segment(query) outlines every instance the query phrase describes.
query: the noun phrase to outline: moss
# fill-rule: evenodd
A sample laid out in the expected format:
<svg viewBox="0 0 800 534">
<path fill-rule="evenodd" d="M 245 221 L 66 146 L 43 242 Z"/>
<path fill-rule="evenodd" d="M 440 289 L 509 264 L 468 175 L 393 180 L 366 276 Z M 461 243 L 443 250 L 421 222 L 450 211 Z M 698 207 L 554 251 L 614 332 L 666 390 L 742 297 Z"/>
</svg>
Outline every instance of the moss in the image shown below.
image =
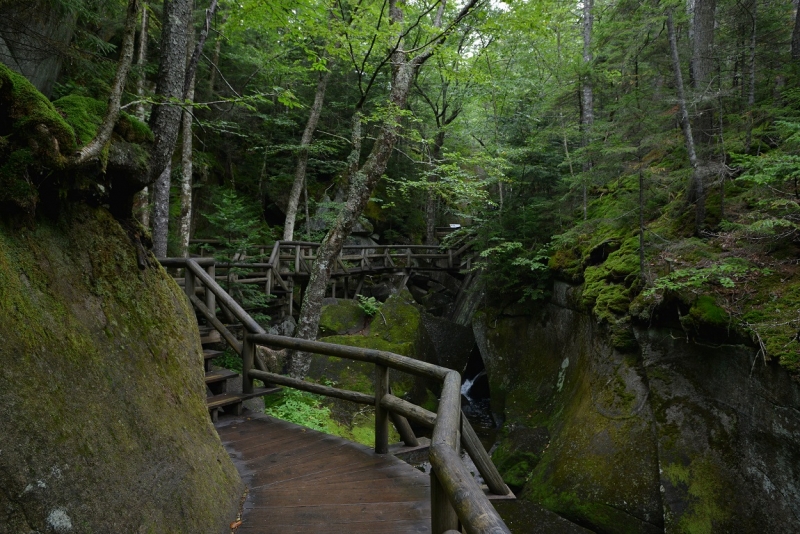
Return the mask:
<svg viewBox="0 0 800 534">
<path fill-rule="evenodd" d="M 39 199 L 38 184 L 48 178 L 52 184 L 56 182 L 51 173 L 65 168 L 69 156 L 75 151 L 75 133 L 44 95 L 40 93 L 23 77 L 0 63 L 0 119 L 4 132 L 0 165 L 0 202 L 12 203 L 31 215 Z"/>
<path fill-rule="evenodd" d="M 107 111 L 107 103 L 102 101 L 87 97 L 73 94 L 56 100 L 53 104 L 62 114 L 69 125 L 74 129 L 78 144 L 82 146 L 88 143 L 95 137 Z M 127 142 L 137 144 L 154 141 L 153 133 L 146 124 L 128 113 L 121 111 L 114 129 L 114 132 Z"/>
<path fill-rule="evenodd" d="M 77 142 L 79 146 L 87 145 L 96 135 L 99 127 L 106 113 L 107 107 L 106 103 L 92 98 L 76 95 L 70 95 L 57 100 L 53 104 L 62 114 L 67 122 L 73 129 L 75 133 Z"/>
<path fill-rule="evenodd" d="M 590 308 L 601 322 L 615 322 L 618 317 L 627 313 L 639 276 L 638 237 L 630 237 L 624 241 L 619 249 L 609 253 L 606 259 L 598 265 L 587 267 L 584 272 L 585 285 L 581 296 L 583 304 Z"/>
<path fill-rule="evenodd" d="M 524 486 L 530 474 L 538 463 L 540 459 L 540 455 L 532 451 L 520 450 L 516 450 L 511 441 L 503 441 L 495 450 L 492 455 L 492 460 L 506 483 L 513 489 L 518 489 Z"/>
<path fill-rule="evenodd" d="M 757 295 L 747 303 L 747 312 L 743 314 L 742 320 L 746 329 L 754 339 L 758 339 L 764 343 L 769 357 L 775 358 L 796 377 L 800 376 L 800 327 L 800 319 L 797 315 L 797 311 L 800 307 L 800 282 L 788 282 L 777 273 L 760 279 Z"/>
<path fill-rule="evenodd" d="M 128 142 L 136 144 L 150 143 L 154 141 L 154 135 L 148 125 L 134 116 L 122 111 L 115 127 L 115 132 Z"/>
<path fill-rule="evenodd" d="M 355 301 L 342 299 L 335 304 L 323 306 L 321 311 L 319 328 L 320 332 L 320 337 L 338 335 L 342 334 L 353 333 L 364 328 L 367 322 L 367 317 Z"/>
<path fill-rule="evenodd" d="M 729 314 L 722 308 L 716 304 L 714 297 L 706 295 L 700 295 L 697 299 L 689 311 L 689 316 L 695 324 L 703 324 L 720 327 L 723 327 L 729 324 L 730 318 Z"/>
<path fill-rule="evenodd" d="M 29 481 L 45 480 L 49 497 L 68 507 L 75 524 L 88 525 L 84 531 L 123 531 L 135 524 L 145 530 L 168 524 L 173 532 L 214 532 L 231 520 L 240 496 L 239 477 L 209 423 L 205 407 L 201 357 L 196 325 L 185 297 L 161 268 L 139 270 L 135 251 L 126 234 L 105 210 L 76 206 L 57 222 L 37 221 L 36 229 L 13 232 L 0 226 L 0 338 L 4 339 L 0 356 L 0 404 L 10 410 L 0 422 L 4 443 L 0 485 L 20 495 Z M 45 531 L 44 519 L 32 507 L 44 496 L 33 496 L 22 505 L 36 530 Z"/>
<path fill-rule="evenodd" d="M 569 248 L 559 249 L 555 251 L 549 260 L 549 268 L 561 275 L 569 281 L 574 282 L 578 282 L 582 279 L 583 267 L 580 255 L 571 247 Z"/>
<path fill-rule="evenodd" d="M 684 495 L 689 507 L 681 511 L 677 525 L 680 531 L 689 534 L 709 534 L 728 530 L 732 516 L 731 501 L 728 497 L 728 488 L 720 476 L 713 460 L 704 456 L 693 460 L 688 466 L 678 463 L 666 464 L 663 469 L 663 473 L 666 479 Z M 677 512 L 668 510 L 669 515 Z"/>
<path fill-rule="evenodd" d="M 421 312 L 411 295 L 406 289 L 398 294 L 390 296 L 381 308 L 383 316 L 379 315 L 374 318 L 370 326 L 370 334 L 391 343 L 403 343 L 412 342 L 416 339 L 421 319 Z M 387 318 L 384 323 L 383 317 Z M 411 354 L 401 353 L 405 355 Z"/>
</svg>

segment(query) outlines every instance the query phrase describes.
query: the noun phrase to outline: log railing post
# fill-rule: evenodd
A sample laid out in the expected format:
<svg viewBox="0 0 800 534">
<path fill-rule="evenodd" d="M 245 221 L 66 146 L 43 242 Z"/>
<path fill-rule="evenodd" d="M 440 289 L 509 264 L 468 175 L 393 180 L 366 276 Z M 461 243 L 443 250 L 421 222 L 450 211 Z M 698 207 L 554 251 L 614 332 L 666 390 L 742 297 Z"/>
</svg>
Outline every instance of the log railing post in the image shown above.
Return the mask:
<svg viewBox="0 0 800 534">
<path fill-rule="evenodd" d="M 216 298 L 214 294 L 210 289 L 206 287 L 205 290 L 205 304 L 208 309 L 214 314 L 216 309 Z M 209 276 L 213 279 L 215 279 L 215 264 L 211 264 L 206 267 L 206 271 Z"/>
<path fill-rule="evenodd" d="M 250 376 L 250 372 L 253 368 L 254 360 L 255 346 L 247 334 L 245 334 L 243 343 L 242 354 L 243 369 L 242 370 L 242 392 L 245 394 L 253 393 L 254 386 L 252 377 Z"/>
<path fill-rule="evenodd" d="M 457 459 L 460 440 L 460 382 L 460 376 L 456 371 L 451 371 L 445 376 L 437 414 L 437 420 L 431 440 L 431 510 L 432 530 L 433 534 L 439 534 L 447 531 L 460 529 L 459 520 L 456 512 L 448 497 L 443 481 L 439 478 L 437 464 L 432 456 L 441 448 L 454 451 Z"/>
<path fill-rule="evenodd" d="M 380 405 L 380 401 L 384 395 L 389 394 L 389 371 L 388 367 L 384 365 L 376 364 L 375 377 L 375 452 L 378 454 L 388 454 L 389 426 L 389 422 L 388 411 Z"/>
<path fill-rule="evenodd" d="M 436 474 L 436 470 L 432 469 L 430 475 L 431 513 L 432 534 L 440 534 L 449 531 L 455 531 L 460 532 L 459 520 L 455 511 L 449 501 L 446 491 L 440 482 Z"/>
<path fill-rule="evenodd" d="M 195 275 L 188 269 L 184 269 L 185 273 L 184 280 L 184 287 L 187 298 L 191 299 L 191 297 L 195 295 Z"/>
</svg>

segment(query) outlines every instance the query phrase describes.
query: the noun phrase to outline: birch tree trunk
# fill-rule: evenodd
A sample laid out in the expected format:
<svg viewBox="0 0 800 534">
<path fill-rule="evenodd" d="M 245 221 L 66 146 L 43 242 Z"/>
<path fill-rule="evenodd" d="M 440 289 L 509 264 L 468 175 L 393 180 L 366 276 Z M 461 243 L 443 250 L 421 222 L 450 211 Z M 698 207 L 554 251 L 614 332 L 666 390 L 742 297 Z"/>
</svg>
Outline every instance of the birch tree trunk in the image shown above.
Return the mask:
<svg viewBox="0 0 800 534">
<path fill-rule="evenodd" d="M 139 75 L 136 84 L 136 93 L 139 100 L 143 100 L 145 89 L 145 66 L 147 61 L 148 37 L 148 29 L 149 15 L 147 2 L 144 1 L 142 8 L 141 26 L 139 36 L 139 46 L 136 64 Z M 146 186 L 136 194 L 134 199 L 133 214 L 145 228 L 150 228 L 149 188 Z M 138 119 L 145 122 L 145 107 L 144 102 L 139 102 L 135 108 L 135 114 Z"/>
<path fill-rule="evenodd" d="M 187 64 L 187 44 L 191 21 L 191 11 L 193 3 L 191 0 L 165 0 L 161 50 L 162 54 L 156 93 L 165 100 L 174 99 L 186 99 L 189 88 L 194 78 L 199 58 L 210 28 L 210 21 L 217 7 L 217 0 L 212 0 L 210 6 L 207 10 L 205 24 L 194 50 Z M 156 106 L 151 117 L 151 125 L 155 138 L 151 159 L 151 172 L 155 173 L 158 169 L 166 169 L 171 159 L 181 122 L 182 110 L 180 106 L 167 103 Z M 169 204 L 170 172 L 159 172 L 159 177 L 155 184 L 154 201 L 153 248 L 157 257 L 165 256 L 167 252 L 169 217 Z"/>
<path fill-rule="evenodd" d="M 102 152 L 110 140 L 120 112 L 121 99 L 133 59 L 134 46 L 138 17 L 139 5 L 138 0 L 129 0 L 120 57 L 108 100 L 106 114 L 94 138 L 82 148 L 79 151 L 71 161 L 72 165 L 83 165 L 98 160 Z"/>
<path fill-rule="evenodd" d="M 700 171 L 687 107 L 680 61 L 677 45 L 677 41 L 673 19 L 673 13 L 671 9 L 667 11 L 667 25 L 678 100 L 681 125 L 685 140 L 686 147 L 692 172 L 688 190 L 688 200 L 695 203 L 695 231 L 699 232 L 705 219 L 704 192 L 703 180 Z"/>
<path fill-rule="evenodd" d="M 179 230 L 179 239 L 180 255 L 188 258 L 188 251 L 192 213 L 192 190 L 193 162 L 192 158 L 193 148 L 192 126 L 193 120 L 191 101 L 193 103 L 195 88 L 195 79 L 194 72 L 188 72 L 192 76 L 188 81 L 187 91 L 185 97 L 187 103 L 182 116 L 181 185 L 180 200 L 181 206 Z M 191 58 L 189 67 L 191 71 Z"/>
<path fill-rule="evenodd" d="M 156 257 L 167 256 L 171 159 L 179 132 L 182 109 L 173 101 L 183 99 L 186 68 L 186 56 L 187 32 L 191 18 L 192 0 L 164 0 L 164 20 L 162 21 L 161 54 L 156 89 L 156 96 L 161 102 L 153 108 L 150 119 L 150 126 L 155 138 L 151 151 L 151 181 L 155 180 L 154 195 L 153 247 Z"/>
<path fill-rule="evenodd" d="M 283 240 L 292 242 L 300 197 L 305 185 L 307 165 L 309 154 L 309 148 L 320 117 L 324 101 L 327 84 L 332 72 L 331 65 L 327 65 L 329 70 L 319 75 L 315 96 L 308 120 L 301 139 L 300 148 L 293 185 L 291 190 L 287 207 L 284 227 Z"/>
<path fill-rule="evenodd" d="M 333 225 L 321 243 L 315 261 L 312 265 L 309 282 L 304 295 L 296 336 L 303 339 L 315 339 L 318 331 L 321 307 L 328 281 L 345 240 L 370 198 L 372 191 L 385 170 L 400 132 L 402 116 L 413 81 L 419 68 L 435 52 L 433 44 L 410 61 L 403 49 L 402 31 L 403 21 L 402 1 L 389 0 L 389 18 L 391 26 L 398 36 L 397 43 L 389 56 L 392 70 L 389 104 L 396 113 L 384 120 L 367 160 L 350 178 L 346 200 Z M 289 367 L 291 376 L 303 377 L 308 373 L 312 355 L 296 351 L 291 357 Z M 478 0 L 470 0 L 462 8 L 449 28 L 452 28 L 472 10 Z M 434 23 L 434 27 L 440 27 L 445 5 L 444 1 L 439 7 Z"/>
<path fill-rule="evenodd" d="M 136 94 L 138 99 L 142 100 L 144 96 L 145 78 L 145 66 L 147 61 L 148 39 L 148 26 L 149 20 L 148 3 L 144 1 L 142 7 L 142 11 L 141 24 L 139 36 L 139 46 L 136 63 L 139 76 L 136 82 Z M 135 107 L 135 115 L 140 121 L 145 121 L 145 103 L 140 101 Z"/>
</svg>

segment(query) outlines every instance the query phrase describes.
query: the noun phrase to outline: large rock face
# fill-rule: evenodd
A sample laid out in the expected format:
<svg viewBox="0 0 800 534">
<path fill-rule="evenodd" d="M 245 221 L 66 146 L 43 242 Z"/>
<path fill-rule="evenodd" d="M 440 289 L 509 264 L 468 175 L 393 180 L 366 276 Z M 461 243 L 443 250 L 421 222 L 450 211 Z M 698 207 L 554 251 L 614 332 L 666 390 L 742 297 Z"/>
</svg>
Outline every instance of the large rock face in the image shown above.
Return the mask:
<svg viewBox="0 0 800 534">
<path fill-rule="evenodd" d="M 221 533 L 234 517 L 242 489 L 239 478 L 205 412 L 201 353 L 195 320 L 180 289 L 154 261 L 145 270 L 138 269 L 135 248 L 117 222 L 105 210 L 78 206 L 55 222 L 39 220 L 35 229 L 19 229 L 0 224 L 0 492 L 0 533 L 57 533 L 140 532 Z"/>
<path fill-rule="evenodd" d="M 478 314 L 472 324 L 490 377 L 493 409 L 506 417 L 502 443 L 493 457 L 506 478 L 520 489 L 522 497 L 540 504 L 598 532 L 620 533 L 635 532 L 800 532 L 800 388 L 778 364 L 765 364 L 750 346 L 707 346 L 687 341 L 684 332 L 661 328 L 636 331 L 640 351 L 624 354 L 610 347 L 590 316 L 575 310 L 569 287 L 558 285 L 554 302 L 531 314 L 493 311 Z"/>
</svg>

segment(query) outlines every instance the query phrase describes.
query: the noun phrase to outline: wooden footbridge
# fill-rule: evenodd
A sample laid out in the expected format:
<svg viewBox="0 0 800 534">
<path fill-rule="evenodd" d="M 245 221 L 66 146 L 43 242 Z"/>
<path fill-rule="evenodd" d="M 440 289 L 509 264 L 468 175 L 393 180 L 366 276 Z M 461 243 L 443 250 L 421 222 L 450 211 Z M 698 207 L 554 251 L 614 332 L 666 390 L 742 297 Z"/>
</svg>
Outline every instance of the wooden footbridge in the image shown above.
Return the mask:
<svg viewBox="0 0 800 534">
<path fill-rule="evenodd" d="M 439 271 L 458 276 L 470 271 L 474 256 L 469 243 L 456 248 L 443 248 L 426 245 L 345 245 L 331 271 L 328 288 L 331 297 L 349 298 L 361 293 L 366 280 L 377 276 L 398 275 L 397 289 L 403 289 L 413 271 L 417 273 Z M 249 257 L 243 252 L 236 254 L 230 262 L 220 262 L 203 257 L 195 259 L 217 280 L 242 284 L 263 285 L 265 294 L 274 298 L 273 308 L 280 315 L 292 315 L 302 300 L 302 292 L 310 276 L 311 264 L 315 260 L 319 243 L 296 241 L 277 241 L 270 247 L 257 247 Z M 216 243 L 211 240 L 193 240 L 193 244 L 212 245 Z M 223 309 L 229 319 L 230 315 Z"/>
<path fill-rule="evenodd" d="M 209 407 L 214 413 L 223 406 L 233 407 L 234 417 L 221 418 L 216 424 L 219 434 L 249 488 L 238 533 L 338 532 L 356 532 L 510 533 L 490 502 L 490 498 L 515 498 L 500 476 L 470 424 L 461 411 L 459 372 L 385 351 L 350 347 L 269 334 L 215 281 L 216 262 L 211 258 L 162 258 L 163 266 L 185 268 L 185 292 L 198 312 L 242 358 L 242 393 L 223 392 L 210 398 Z M 241 412 L 242 400 L 275 392 L 280 385 L 375 407 L 375 450 L 262 415 Z M 257 345 L 373 363 L 375 367 L 374 393 L 370 394 L 334 388 L 269 372 L 257 356 Z M 392 395 L 389 387 L 389 369 L 439 381 L 443 385 L 437 411 L 432 412 Z M 425 475 L 389 454 L 389 423 L 393 423 L 406 446 L 417 447 L 421 444 L 407 420 L 432 430 L 429 447 L 430 475 Z M 309 261 L 302 247 L 313 248 L 309 243 L 275 244 L 272 259 L 261 267 L 266 270 L 266 284 L 301 276 L 303 260 Z M 239 338 L 216 315 L 217 304 L 244 327 Z M 441 262 L 439 269 L 456 269 L 458 254 L 446 253 L 424 260 Z M 461 448 L 473 462 L 485 484 L 481 487 L 462 461 Z M 282 269 L 287 258 L 279 251 L 292 246 L 294 269 Z M 409 274 L 416 257 L 406 250 L 402 272 Z M 354 275 L 353 267 L 347 267 L 345 254 L 340 265 L 342 274 Z M 388 262 L 376 268 L 399 268 L 390 252 Z M 375 253 L 362 252 L 358 256 L 373 265 Z M 253 380 L 261 380 L 267 387 L 256 388 Z"/>
</svg>

